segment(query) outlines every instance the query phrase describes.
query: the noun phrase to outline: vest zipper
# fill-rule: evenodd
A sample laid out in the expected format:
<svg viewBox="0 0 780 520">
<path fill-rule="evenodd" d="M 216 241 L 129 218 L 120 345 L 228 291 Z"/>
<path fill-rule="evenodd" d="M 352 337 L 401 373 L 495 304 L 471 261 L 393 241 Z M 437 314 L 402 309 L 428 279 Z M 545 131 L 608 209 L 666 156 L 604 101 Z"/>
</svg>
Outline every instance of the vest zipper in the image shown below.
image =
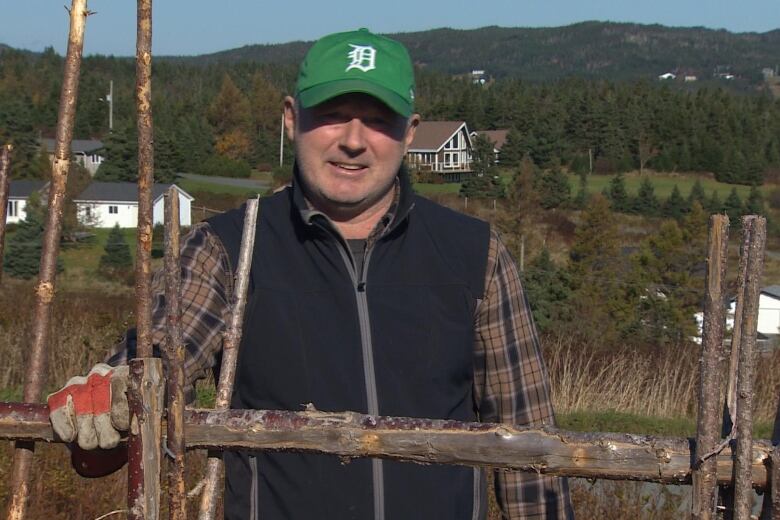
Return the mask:
<svg viewBox="0 0 780 520">
<path fill-rule="evenodd" d="M 351 277 L 355 291 L 360 331 L 368 415 L 379 415 L 378 399 L 369 314 L 366 290 L 366 275 L 373 247 L 367 243 L 363 265 L 359 274 L 355 267 L 355 261 L 349 248 L 339 240 L 339 251 Z M 378 459 L 371 459 L 372 465 L 373 489 L 374 520 L 385 520 L 385 499 L 382 460 Z"/>
<path fill-rule="evenodd" d="M 250 455 L 249 458 L 251 474 L 250 499 L 250 514 L 249 516 L 250 520 L 259 520 L 259 511 L 257 502 L 258 500 L 258 474 L 257 459 L 255 455 Z"/>
</svg>

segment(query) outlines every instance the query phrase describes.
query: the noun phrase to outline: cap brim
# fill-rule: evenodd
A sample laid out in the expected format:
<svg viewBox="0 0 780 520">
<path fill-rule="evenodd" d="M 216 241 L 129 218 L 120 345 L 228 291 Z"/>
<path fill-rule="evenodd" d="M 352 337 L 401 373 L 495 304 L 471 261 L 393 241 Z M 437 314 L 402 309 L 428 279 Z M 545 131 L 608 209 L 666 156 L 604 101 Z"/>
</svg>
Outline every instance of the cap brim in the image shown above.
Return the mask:
<svg viewBox="0 0 780 520">
<path fill-rule="evenodd" d="M 329 82 L 313 86 L 298 93 L 297 98 L 302 107 L 309 108 L 320 104 L 337 96 L 349 93 L 365 93 L 378 99 L 394 111 L 405 117 L 409 117 L 413 111 L 412 106 L 404 99 L 396 93 L 380 85 L 363 80 L 348 79 Z"/>
</svg>

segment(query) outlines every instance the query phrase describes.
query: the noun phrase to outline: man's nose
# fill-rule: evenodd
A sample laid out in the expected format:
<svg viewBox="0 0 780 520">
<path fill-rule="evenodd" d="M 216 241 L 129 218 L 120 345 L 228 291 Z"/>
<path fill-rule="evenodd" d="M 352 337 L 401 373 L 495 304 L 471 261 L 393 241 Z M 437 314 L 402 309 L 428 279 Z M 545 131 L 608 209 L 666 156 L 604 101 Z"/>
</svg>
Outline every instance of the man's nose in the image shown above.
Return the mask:
<svg viewBox="0 0 780 520">
<path fill-rule="evenodd" d="M 347 150 L 351 152 L 359 152 L 365 149 L 365 127 L 362 121 L 358 118 L 354 118 L 344 124 L 344 131 L 342 135 L 342 140 L 341 145 Z"/>
</svg>

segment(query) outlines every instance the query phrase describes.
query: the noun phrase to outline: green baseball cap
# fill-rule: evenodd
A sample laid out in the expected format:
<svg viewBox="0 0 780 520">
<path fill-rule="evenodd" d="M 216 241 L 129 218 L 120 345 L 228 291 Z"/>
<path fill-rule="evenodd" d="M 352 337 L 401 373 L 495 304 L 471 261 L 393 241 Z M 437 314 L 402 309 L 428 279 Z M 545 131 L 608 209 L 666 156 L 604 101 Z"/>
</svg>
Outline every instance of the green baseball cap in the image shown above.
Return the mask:
<svg viewBox="0 0 780 520">
<path fill-rule="evenodd" d="M 413 113 L 415 84 L 412 62 L 405 47 L 400 42 L 369 32 L 366 28 L 355 31 L 332 34 L 319 39 L 309 50 L 300 67 L 296 90 L 296 97 L 303 108 L 314 106 L 340 95 L 348 93 L 366 93 L 378 99 L 406 118 Z"/>
</svg>

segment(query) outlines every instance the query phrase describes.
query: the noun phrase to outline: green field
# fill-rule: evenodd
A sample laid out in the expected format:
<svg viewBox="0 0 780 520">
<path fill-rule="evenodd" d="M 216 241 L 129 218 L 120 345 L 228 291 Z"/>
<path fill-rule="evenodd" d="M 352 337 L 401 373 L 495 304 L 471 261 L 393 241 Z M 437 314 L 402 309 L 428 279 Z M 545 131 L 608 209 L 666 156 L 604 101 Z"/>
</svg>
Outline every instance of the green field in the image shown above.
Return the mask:
<svg viewBox="0 0 780 520">
<path fill-rule="evenodd" d="M 746 199 L 750 191 L 750 186 L 728 184 L 715 181 L 715 180 L 690 174 L 668 174 L 654 173 L 641 176 L 637 174 L 624 174 L 626 188 L 629 194 L 635 195 L 644 179 L 649 177 L 654 187 L 656 196 L 662 199 L 668 198 L 676 184 L 683 197 L 687 197 L 698 178 L 706 195 L 710 197 L 713 191 L 717 192 L 721 200 L 725 199 L 734 187 L 742 200 Z M 440 194 L 458 194 L 462 183 L 446 183 L 442 184 L 422 183 L 415 183 L 414 190 L 421 195 Z M 587 181 L 587 192 L 592 193 L 599 193 L 608 188 L 614 176 L 610 175 L 589 175 Z M 569 177 L 572 195 L 576 193 L 579 189 L 580 178 L 572 173 Z M 775 186 L 766 185 L 759 188 L 766 197 Z M 504 172 L 500 174 L 506 183 L 510 181 L 511 176 Z"/>
<path fill-rule="evenodd" d="M 197 191 L 222 194 L 239 195 L 244 195 L 248 197 L 251 197 L 259 193 L 258 191 L 241 187 L 223 185 L 209 182 L 205 182 L 182 178 L 177 181 L 177 185 L 189 193 L 199 192 Z"/>
</svg>

